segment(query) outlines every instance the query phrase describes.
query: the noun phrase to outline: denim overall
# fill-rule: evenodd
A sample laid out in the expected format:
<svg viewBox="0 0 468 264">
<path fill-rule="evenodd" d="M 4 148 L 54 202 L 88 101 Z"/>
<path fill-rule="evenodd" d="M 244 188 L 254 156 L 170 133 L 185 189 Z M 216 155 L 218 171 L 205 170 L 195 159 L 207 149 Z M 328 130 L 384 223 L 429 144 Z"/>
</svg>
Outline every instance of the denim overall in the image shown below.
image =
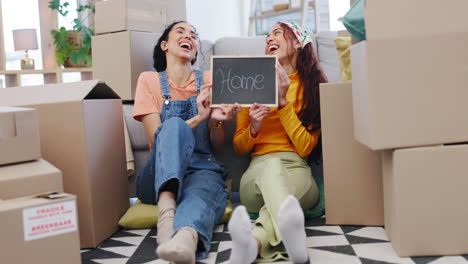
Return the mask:
<svg viewBox="0 0 468 264">
<path fill-rule="evenodd" d="M 156 204 L 160 188 L 168 181 L 174 179 L 178 181 L 177 206 L 174 222 L 174 231 L 176 232 L 183 227 L 192 227 L 199 233 L 199 242 L 197 249 L 197 259 L 206 258 L 210 249 L 213 229 L 223 215 L 227 200 L 227 191 L 224 181 L 227 174 L 223 166 L 214 157 L 211 152 L 207 119 L 192 130 L 185 121 L 197 115 L 196 95 L 186 100 L 170 100 L 171 96 L 166 72 L 159 72 L 164 103 L 160 115 L 162 123 L 154 134 L 154 143 L 149 159 L 144 168 L 140 171 L 136 180 L 137 196 L 144 204 Z M 203 83 L 203 73 L 195 70 L 195 78 L 198 93 Z"/>
</svg>

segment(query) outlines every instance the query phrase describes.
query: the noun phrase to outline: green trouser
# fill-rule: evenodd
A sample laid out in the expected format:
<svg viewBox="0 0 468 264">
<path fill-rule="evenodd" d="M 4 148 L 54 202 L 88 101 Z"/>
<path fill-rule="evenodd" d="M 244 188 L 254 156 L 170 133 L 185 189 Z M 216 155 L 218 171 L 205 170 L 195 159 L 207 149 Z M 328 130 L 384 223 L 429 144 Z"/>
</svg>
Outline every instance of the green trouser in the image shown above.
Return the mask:
<svg viewBox="0 0 468 264">
<path fill-rule="evenodd" d="M 313 207 L 319 198 L 318 188 L 311 174 L 311 170 L 306 161 L 294 152 L 279 152 L 254 157 L 251 162 L 249 167 L 242 177 L 240 184 L 240 195 L 241 203 L 246 206 L 247 210 L 252 213 L 258 213 L 259 216 L 255 222 L 253 232 L 253 236 L 260 241 L 262 245 L 260 255 L 259 262 L 269 262 L 282 259 L 288 260 L 284 245 L 282 244 L 277 222 L 278 211 L 282 203 L 289 194 L 294 195 L 298 200 L 302 208 L 305 210 Z"/>
</svg>

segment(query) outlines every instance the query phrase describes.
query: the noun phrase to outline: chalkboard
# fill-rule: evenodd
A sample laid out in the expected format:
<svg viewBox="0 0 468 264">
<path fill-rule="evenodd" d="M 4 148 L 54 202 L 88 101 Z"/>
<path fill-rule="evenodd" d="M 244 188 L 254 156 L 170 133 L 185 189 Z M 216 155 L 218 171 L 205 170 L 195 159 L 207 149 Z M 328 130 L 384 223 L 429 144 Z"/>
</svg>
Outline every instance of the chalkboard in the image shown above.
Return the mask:
<svg viewBox="0 0 468 264">
<path fill-rule="evenodd" d="M 212 78 L 212 106 L 215 107 L 223 104 L 238 103 L 246 107 L 250 106 L 254 103 L 262 104 L 273 107 L 277 106 L 277 84 L 275 66 L 277 59 L 275 56 L 212 56 L 211 60 Z"/>
</svg>

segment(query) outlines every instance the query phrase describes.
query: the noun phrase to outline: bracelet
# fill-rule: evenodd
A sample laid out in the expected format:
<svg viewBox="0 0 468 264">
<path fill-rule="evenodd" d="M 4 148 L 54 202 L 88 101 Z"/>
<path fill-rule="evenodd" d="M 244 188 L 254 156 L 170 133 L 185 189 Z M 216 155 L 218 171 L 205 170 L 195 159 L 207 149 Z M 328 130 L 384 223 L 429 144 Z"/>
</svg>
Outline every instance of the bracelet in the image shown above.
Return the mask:
<svg viewBox="0 0 468 264">
<path fill-rule="evenodd" d="M 224 126 L 224 125 L 223 121 L 217 121 L 215 125 L 211 125 L 211 121 L 209 124 L 210 124 L 209 127 L 212 128 L 223 128 Z"/>
</svg>

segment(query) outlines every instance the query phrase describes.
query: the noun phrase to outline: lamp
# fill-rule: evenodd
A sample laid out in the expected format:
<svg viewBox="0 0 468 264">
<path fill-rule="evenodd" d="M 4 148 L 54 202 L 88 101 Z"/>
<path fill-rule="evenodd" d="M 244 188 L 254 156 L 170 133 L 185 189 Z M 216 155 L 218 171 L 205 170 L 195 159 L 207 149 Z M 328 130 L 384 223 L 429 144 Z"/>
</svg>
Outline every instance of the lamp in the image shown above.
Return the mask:
<svg viewBox="0 0 468 264">
<path fill-rule="evenodd" d="M 35 67 L 33 59 L 28 57 L 28 50 L 33 50 L 38 49 L 38 46 L 36 34 L 36 29 L 18 29 L 13 31 L 13 35 L 14 45 L 15 51 L 19 51 L 24 50 L 25 52 L 25 58 L 21 60 L 21 69 L 34 69 Z"/>
</svg>

